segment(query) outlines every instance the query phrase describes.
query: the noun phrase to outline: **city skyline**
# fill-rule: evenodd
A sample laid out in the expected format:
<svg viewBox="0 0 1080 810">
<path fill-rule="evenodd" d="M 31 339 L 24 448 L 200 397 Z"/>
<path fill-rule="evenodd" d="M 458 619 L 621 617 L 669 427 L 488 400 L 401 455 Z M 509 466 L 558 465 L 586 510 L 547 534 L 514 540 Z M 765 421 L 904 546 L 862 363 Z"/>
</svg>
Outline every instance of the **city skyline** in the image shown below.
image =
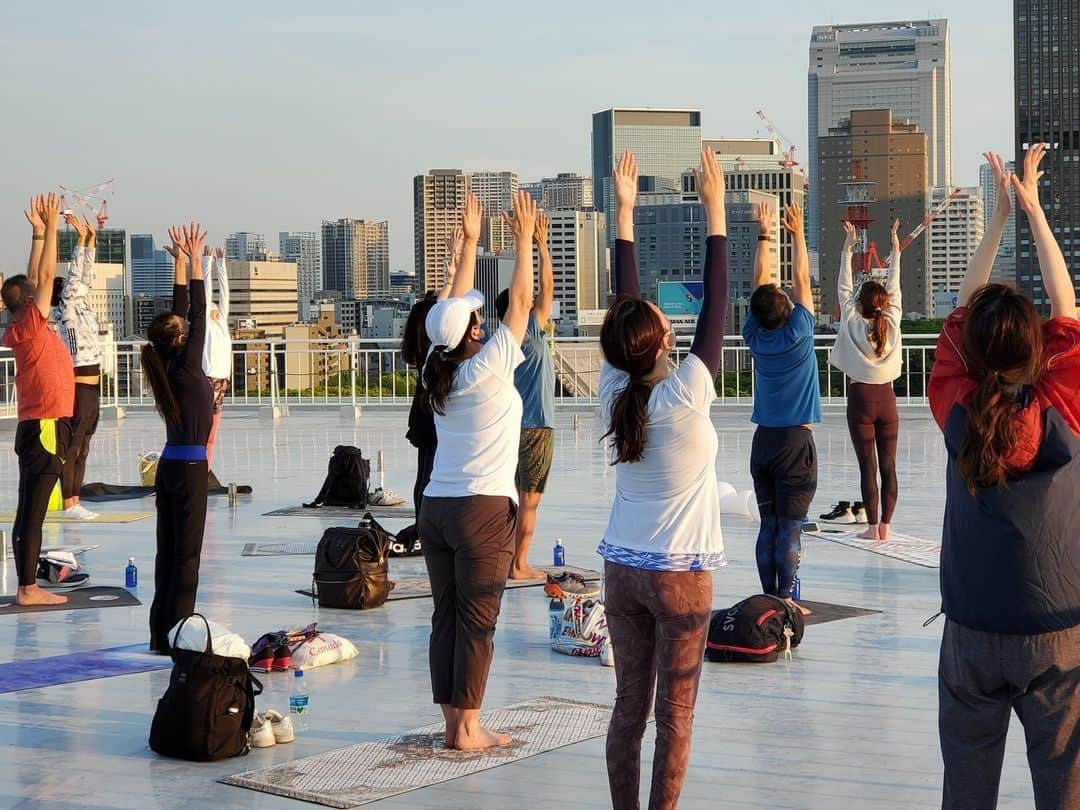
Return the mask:
<svg viewBox="0 0 1080 810">
<path fill-rule="evenodd" d="M 322 220 L 349 216 L 390 221 L 392 269 L 412 268 L 412 177 L 432 167 L 513 170 L 524 183 L 568 171 L 591 177 L 589 134 L 592 114 L 615 105 L 701 108 L 705 138 L 765 136 L 755 111 L 763 108 L 806 158 L 806 43 L 813 25 L 894 19 L 928 11 L 879 2 L 817 4 L 766 17 L 736 8 L 720 14 L 704 3 L 661 15 L 633 13 L 620 21 L 620 37 L 611 37 L 611 18 L 597 9 L 575 9 L 572 36 L 564 36 L 569 16 L 555 13 L 536 18 L 492 5 L 493 14 L 467 18 L 443 7 L 388 9 L 375 16 L 315 10 L 294 13 L 283 3 L 221 7 L 196 2 L 184 13 L 127 3 L 111 5 L 106 13 L 63 1 L 39 8 L 7 4 L 0 12 L 0 81 L 10 112 L 5 133 L 10 155 L 0 209 L 0 272 L 18 272 L 24 264 L 28 241 L 21 212 L 30 194 L 63 184 L 80 188 L 113 176 L 110 225 L 164 239 L 167 225 L 199 216 L 217 243 L 233 232 L 316 231 Z M 1012 58 L 1012 8 L 961 2 L 937 11 L 949 18 L 952 35 L 955 185 L 975 185 L 981 150 L 1012 151 Z M 69 92 L 70 63 L 93 62 L 97 84 L 124 89 L 124 107 L 105 127 L 95 120 L 100 106 L 91 95 Z M 212 19 L 215 40 L 230 43 L 207 59 L 191 60 L 192 44 L 204 35 Z M 526 52 L 545 56 L 493 77 L 479 72 L 500 54 L 513 64 Z M 451 47 L 455 33 L 484 34 L 491 47 L 483 55 Z M 459 82 L 474 81 L 484 74 L 483 97 L 501 99 L 490 106 L 464 101 Z M 42 109 L 65 110 L 65 127 L 40 126 Z M 282 97 L 291 98 L 288 123 L 272 114 Z M 266 42 L 289 36 L 288 56 Z M 356 100 L 347 110 L 338 102 L 346 87 Z M 46 60 L 34 72 L 43 48 L 64 58 Z M 201 118 L 213 123 L 201 132 L 187 125 Z M 382 75 L 382 82 L 356 82 L 363 75 Z M 749 65 L 759 81 L 745 81 Z M 338 125 L 322 126 L 330 115 Z"/>
</svg>

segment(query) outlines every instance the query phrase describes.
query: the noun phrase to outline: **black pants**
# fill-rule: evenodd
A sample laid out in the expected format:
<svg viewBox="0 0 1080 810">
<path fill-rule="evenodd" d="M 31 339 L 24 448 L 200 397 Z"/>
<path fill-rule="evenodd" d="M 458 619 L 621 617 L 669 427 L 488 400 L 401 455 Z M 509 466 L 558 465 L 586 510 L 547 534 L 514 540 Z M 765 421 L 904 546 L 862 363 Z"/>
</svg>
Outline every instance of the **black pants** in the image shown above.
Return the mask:
<svg viewBox="0 0 1080 810">
<path fill-rule="evenodd" d="M 79 496 L 85 476 L 86 463 L 90 448 L 90 442 L 98 426 L 100 414 L 100 390 L 97 384 L 75 383 L 75 392 L 74 413 L 71 423 L 71 438 L 61 477 L 62 498 L 67 499 Z"/>
<path fill-rule="evenodd" d="M 417 447 L 417 470 L 413 493 L 415 517 L 418 523 L 423 499 L 423 492 L 430 480 L 437 444 L 429 447 Z"/>
<path fill-rule="evenodd" d="M 896 467 L 896 455 L 899 427 L 899 419 L 893 383 L 873 384 L 851 383 L 848 390 L 847 409 L 847 420 L 860 471 L 861 494 L 867 513 L 868 524 L 875 525 L 879 522 L 887 524 L 891 522 L 898 494 Z M 878 484 L 879 468 L 881 480 L 880 498 Z"/>
<path fill-rule="evenodd" d="M 504 588 L 514 553 L 517 511 L 513 502 L 505 497 L 474 495 L 462 498 L 425 498 L 418 526 L 430 580 L 434 605 L 429 650 L 429 662 L 434 702 L 462 709 L 480 709 L 493 654 L 493 638 Z"/>
<path fill-rule="evenodd" d="M 42 539 L 42 527 L 51 495 L 60 476 L 70 433 L 70 425 L 66 419 L 56 420 L 26 420 L 18 423 L 15 438 L 15 451 L 18 457 L 19 471 L 18 502 L 13 530 L 13 549 L 19 587 L 36 585 L 36 574 Z M 55 453 L 46 448 L 46 443 L 55 442 Z"/>
<path fill-rule="evenodd" d="M 180 620 L 194 612 L 207 506 L 208 469 L 206 461 L 183 461 L 162 459 L 158 464 L 155 483 L 157 515 L 157 549 L 155 561 L 155 592 L 150 611 L 151 649 L 163 652 L 169 651 L 168 632 Z"/>
</svg>

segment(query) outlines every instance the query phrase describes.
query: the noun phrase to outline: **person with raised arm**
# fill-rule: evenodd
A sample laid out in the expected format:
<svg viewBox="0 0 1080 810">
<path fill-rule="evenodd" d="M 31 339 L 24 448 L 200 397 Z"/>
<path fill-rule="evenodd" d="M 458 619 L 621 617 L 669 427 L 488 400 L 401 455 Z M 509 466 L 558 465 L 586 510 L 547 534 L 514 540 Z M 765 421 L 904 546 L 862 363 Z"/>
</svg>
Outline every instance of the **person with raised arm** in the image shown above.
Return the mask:
<svg viewBox="0 0 1080 810">
<path fill-rule="evenodd" d="M 617 481 L 611 512 L 598 552 L 604 559 L 605 608 L 614 656 L 617 695 L 605 747 L 612 805 L 617 808 L 638 808 L 642 740 L 650 712 L 655 712 L 657 730 L 649 808 L 676 808 L 690 759 L 693 718 L 712 604 L 712 572 L 725 564 L 716 469 L 718 440 L 709 411 L 716 395 L 714 379 L 720 363 L 728 298 L 727 242 L 724 175 L 711 148 L 701 150 L 702 169 L 693 173 L 707 223 L 703 302 L 690 351 L 675 370 L 670 367 L 674 336 L 671 324 L 658 307 L 642 298 L 635 259 L 633 214 L 639 170 L 629 150 L 621 155 L 613 175 L 616 204 L 615 280 L 617 297 L 604 318 L 600 338 L 603 355 L 599 385 L 601 410 Z"/>
<path fill-rule="evenodd" d="M 518 498 L 515 480 L 523 403 L 514 386 L 514 371 L 524 358 L 520 349 L 533 303 L 532 243 L 537 204 L 522 191 L 513 197 L 513 218 L 504 215 L 515 237 L 516 257 L 506 318 L 486 343 L 482 343 L 483 295 L 474 288 L 477 249 L 483 209 L 475 195 L 468 195 L 463 221 L 463 242 L 460 259 L 445 298 L 437 301 L 426 316 L 425 327 L 430 344 L 422 375 L 426 401 L 435 418 L 437 446 L 430 480 L 424 492 L 418 527 L 434 600 L 429 652 L 433 699 L 441 708 L 446 722 L 445 745 L 464 751 L 510 744 L 509 736 L 481 727 L 479 717 L 493 652 L 492 640 L 513 555 Z"/>
<path fill-rule="evenodd" d="M 224 247 L 212 248 L 206 245 L 202 258 L 204 281 L 208 294 L 208 318 L 205 343 L 202 360 L 204 373 L 210 381 L 214 395 L 214 406 L 212 426 L 207 443 L 207 460 L 208 470 L 212 469 L 215 443 L 220 425 L 223 404 L 230 387 L 233 366 L 232 351 L 232 340 L 228 323 L 230 311 L 230 296 Z M 212 296 L 216 281 L 218 294 L 216 304 Z"/>
<path fill-rule="evenodd" d="M 68 349 L 48 324 L 57 255 L 57 232 L 60 216 L 60 200 L 52 193 L 32 199 L 25 215 L 32 227 L 32 246 L 27 275 L 18 274 L 3 281 L 0 296 L 12 319 L 3 337 L 3 346 L 12 350 L 16 367 L 15 384 L 18 403 L 18 422 L 15 434 L 15 451 L 18 458 L 19 480 L 17 509 L 12 534 L 14 559 L 18 580 L 17 605 L 64 604 L 68 598 L 44 591 L 36 582 L 42 538 L 42 527 L 53 490 L 61 476 L 70 438 L 70 423 L 75 397 L 75 374 Z"/>
<path fill-rule="evenodd" d="M 945 622 L 939 659 L 939 735 L 944 766 L 943 809 L 995 807 L 1012 710 L 1023 725 L 1036 805 L 1040 810 L 1080 808 L 1080 565 L 1080 505 L 1080 330 L 1072 281 L 1037 194 L 1045 145 L 1035 144 L 1026 152 L 1022 181 L 1005 170 L 999 155 L 986 153 L 997 184 L 997 206 L 960 289 L 957 309 L 947 318 L 938 342 L 928 392 L 932 414 L 943 432 L 948 457 L 940 575 Z M 1030 225 L 1052 318 L 1042 323 L 1033 303 L 1010 286 L 987 283 L 1010 208 L 1009 185 Z"/>
<path fill-rule="evenodd" d="M 902 366 L 900 256 L 898 233 L 900 222 L 896 218 L 891 227 L 891 250 L 885 284 L 872 279 L 865 281 L 855 292 L 852 277 L 852 257 L 856 242 L 856 231 L 852 223 L 844 221 L 845 236 L 838 279 L 838 299 L 840 303 L 840 327 L 829 361 L 851 379 L 847 392 L 847 421 L 860 471 L 861 498 L 866 510 L 868 527 L 859 537 L 875 541 L 888 540 L 890 524 L 898 496 L 896 457 L 899 428 L 899 417 L 893 383 L 900 375 Z M 881 480 L 880 491 L 878 485 L 879 469 Z"/>
<path fill-rule="evenodd" d="M 166 442 L 157 470 L 155 484 L 157 519 L 154 598 L 150 610 L 150 650 L 163 654 L 170 652 L 168 633 L 177 621 L 191 614 L 195 608 L 207 504 L 208 470 L 205 451 L 213 423 L 213 389 L 202 368 L 207 328 L 207 298 L 201 256 L 206 233 L 196 222 L 168 231 L 173 245 L 167 249 L 175 260 L 173 312 L 158 313 L 147 329 L 147 342 L 141 350 L 142 369 L 152 391 L 156 409 L 166 423 Z M 177 311 L 187 310 L 187 322 Z M 192 279 L 186 281 L 189 266 Z"/>
<path fill-rule="evenodd" d="M 771 280 L 763 243 L 768 243 L 772 209 L 759 210 L 758 248 L 755 260 L 754 289 L 742 334 L 754 362 L 754 400 L 752 420 L 757 426 L 752 443 L 750 465 L 761 522 L 756 547 L 757 566 L 764 593 L 783 599 L 807 615 L 811 612 L 793 601 L 792 590 L 801 556 L 801 531 L 817 487 L 817 456 L 811 425 L 822 420 L 817 360 L 814 345 L 815 320 L 801 206 L 794 203 L 786 206 L 782 225 L 794 238 L 793 301 Z"/>
<path fill-rule="evenodd" d="M 538 294 L 530 314 L 522 349 L 525 359 L 515 372 L 515 385 L 523 401 L 523 414 L 517 478 L 519 501 L 515 552 L 510 573 L 510 579 L 543 579 L 545 573 L 528 565 L 528 554 L 535 530 L 538 507 L 546 486 L 554 456 L 554 407 L 555 381 L 554 362 L 546 331 L 551 317 L 554 295 L 553 265 L 548 244 L 548 217 L 541 210 L 537 216 L 533 239 L 538 252 L 540 273 Z M 503 290 L 496 299 L 496 311 L 500 320 L 506 315 L 509 299 L 509 290 Z"/>
</svg>

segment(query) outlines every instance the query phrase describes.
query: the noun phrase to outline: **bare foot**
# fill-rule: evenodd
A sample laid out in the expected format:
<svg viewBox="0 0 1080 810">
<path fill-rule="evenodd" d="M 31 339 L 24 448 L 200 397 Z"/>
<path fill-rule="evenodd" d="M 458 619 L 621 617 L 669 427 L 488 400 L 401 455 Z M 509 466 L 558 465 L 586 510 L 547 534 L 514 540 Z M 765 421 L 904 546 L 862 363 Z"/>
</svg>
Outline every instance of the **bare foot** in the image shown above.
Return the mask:
<svg viewBox="0 0 1080 810">
<path fill-rule="evenodd" d="M 547 578 L 546 573 L 525 564 L 519 566 L 515 564 L 510 570 L 509 578 L 515 580 L 542 580 Z"/>
<path fill-rule="evenodd" d="M 784 600 L 798 610 L 804 616 L 812 615 L 812 610 L 806 607 L 799 604 L 794 600 L 790 598 Z"/>
<path fill-rule="evenodd" d="M 458 729 L 455 748 L 462 751 L 482 750 L 494 747 L 508 746 L 512 741 L 510 736 L 506 734 L 489 730 L 481 726 L 476 726 L 473 731 L 468 731 L 463 727 Z"/>
<path fill-rule="evenodd" d="M 881 539 L 879 536 L 878 525 L 869 525 L 867 529 L 857 535 L 857 538 L 875 541 Z"/>
<path fill-rule="evenodd" d="M 65 604 L 68 600 L 66 596 L 47 592 L 37 585 L 19 586 L 16 597 L 16 603 L 23 606 L 34 605 L 54 605 Z"/>
<path fill-rule="evenodd" d="M 448 704 L 442 705 L 441 706 L 446 724 L 446 730 L 444 736 L 444 743 L 447 748 L 455 748 L 460 724 L 460 711 Z"/>
<path fill-rule="evenodd" d="M 881 523 L 878 527 L 878 534 L 877 539 L 880 541 L 888 540 L 889 538 L 890 524 Z"/>
</svg>

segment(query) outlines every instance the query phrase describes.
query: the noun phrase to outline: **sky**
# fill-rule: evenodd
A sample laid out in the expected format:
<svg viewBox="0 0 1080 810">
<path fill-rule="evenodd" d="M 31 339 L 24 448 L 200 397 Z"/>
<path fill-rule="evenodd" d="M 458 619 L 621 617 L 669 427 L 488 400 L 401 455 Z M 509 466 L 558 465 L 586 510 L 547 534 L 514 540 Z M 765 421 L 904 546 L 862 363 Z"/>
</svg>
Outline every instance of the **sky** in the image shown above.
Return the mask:
<svg viewBox="0 0 1080 810">
<path fill-rule="evenodd" d="M 318 230 L 322 220 L 350 217 L 389 221 L 392 269 L 413 269 L 412 177 L 428 169 L 515 170 L 524 183 L 567 170 L 589 175 L 591 114 L 615 105 L 701 108 L 704 137 L 765 136 L 755 111 L 762 108 L 806 157 L 808 44 L 812 25 L 947 17 L 951 28 L 954 185 L 977 185 L 982 150 L 1012 151 L 1012 4 L 1003 0 L 952 0 L 931 5 L 880 0 L 677 3 L 489 2 L 221 2 L 168 3 L 48 0 L 0 5 L 0 274 L 23 271 L 30 230 L 21 213 L 30 194 L 63 186 L 79 189 L 111 178 L 109 226 L 155 234 L 160 244 L 170 224 L 199 218 L 217 244 L 233 231 L 263 232 L 274 250 L 279 230 Z"/>
</svg>

